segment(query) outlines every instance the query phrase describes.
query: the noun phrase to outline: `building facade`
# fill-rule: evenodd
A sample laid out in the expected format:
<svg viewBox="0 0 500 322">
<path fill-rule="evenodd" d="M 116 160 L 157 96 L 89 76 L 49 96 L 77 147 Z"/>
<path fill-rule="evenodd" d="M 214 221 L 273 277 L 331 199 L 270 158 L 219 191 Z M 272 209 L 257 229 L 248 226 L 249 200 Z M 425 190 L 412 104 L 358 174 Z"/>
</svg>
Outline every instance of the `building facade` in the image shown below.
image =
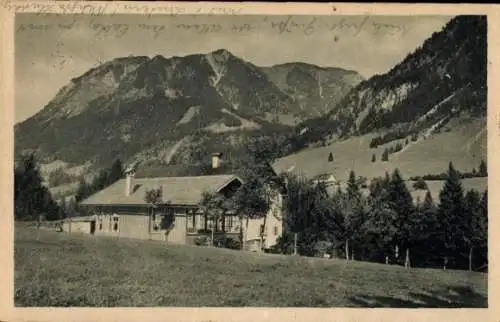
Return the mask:
<svg viewBox="0 0 500 322">
<path fill-rule="evenodd" d="M 283 195 L 279 193 L 272 193 L 270 208 L 268 212 L 263 218 L 246 220 L 244 214 L 226 213 L 216 220 L 201 211 L 200 204 L 204 192 L 216 192 L 228 198 L 244 183 L 237 175 L 212 175 L 198 176 L 135 178 L 135 169 L 128 169 L 125 178 L 98 192 L 80 203 L 88 215 L 85 222 L 76 224 L 86 227 L 78 230 L 89 234 L 164 241 L 168 243 L 185 244 L 195 244 L 197 239 L 201 236 L 211 236 L 214 229 L 214 236 L 224 235 L 237 239 L 244 238 L 247 250 L 260 251 L 275 245 L 283 230 Z M 162 200 L 154 205 L 145 202 L 145 193 L 152 190 L 161 190 Z M 69 231 L 69 225 L 65 223 L 62 230 Z M 214 160 L 214 167 L 220 161 Z"/>
</svg>

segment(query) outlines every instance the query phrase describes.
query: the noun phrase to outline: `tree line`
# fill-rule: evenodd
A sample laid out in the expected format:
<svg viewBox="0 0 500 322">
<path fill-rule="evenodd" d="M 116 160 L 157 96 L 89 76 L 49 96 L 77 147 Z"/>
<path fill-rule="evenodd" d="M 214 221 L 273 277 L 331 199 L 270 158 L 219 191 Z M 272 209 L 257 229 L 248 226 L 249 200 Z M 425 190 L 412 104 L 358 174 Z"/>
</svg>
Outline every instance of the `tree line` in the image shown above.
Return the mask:
<svg viewBox="0 0 500 322">
<path fill-rule="evenodd" d="M 463 179 L 479 177 L 487 177 L 488 175 L 487 166 L 485 161 L 483 160 L 482 159 L 479 165 L 478 172 L 474 167 L 471 172 L 467 172 L 459 173 L 460 178 Z M 409 179 L 414 181 L 423 180 L 431 181 L 438 180 L 446 180 L 447 176 L 447 172 L 442 172 L 444 173 L 436 174 L 428 174 L 421 176 L 410 177 Z"/>
<path fill-rule="evenodd" d="M 54 199 L 49 189 L 45 186 L 35 154 L 31 153 L 29 154 L 21 155 L 14 168 L 14 212 L 15 220 L 56 220 L 66 218 L 75 214 L 78 210 L 77 203 L 94 193 L 106 187 L 120 179 L 123 175 L 123 166 L 120 160 L 116 160 L 109 168 L 101 170 L 97 176 L 89 183 L 81 179 L 76 193 L 75 198 L 62 198 L 59 205 Z"/>
<path fill-rule="evenodd" d="M 338 188 L 334 193 L 329 193 L 323 184 L 314 184 L 307 180 L 294 176 L 287 176 L 287 196 L 285 206 L 285 230 L 274 251 L 289 254 L 296 252 L 301 255 L 316 256 L 326 253 L 349 260 L 362 260 L 403 265 L 407 267 L 434 267 L 476 270 L 485 270 L 487 266 L 487 189 L 482 194 L 473 190 L 465 192 L 461 184 L 460 176 L 451 162 L 447 172 L 447 177 L 436 204 L 428 190 L 423 200 L 414 201 L 398 169 L 390 175 L 386 173 L 385 177 L 373 179 L 367 189 L 362 189 L 352 170 L 345 189 Z"/>
</svg>

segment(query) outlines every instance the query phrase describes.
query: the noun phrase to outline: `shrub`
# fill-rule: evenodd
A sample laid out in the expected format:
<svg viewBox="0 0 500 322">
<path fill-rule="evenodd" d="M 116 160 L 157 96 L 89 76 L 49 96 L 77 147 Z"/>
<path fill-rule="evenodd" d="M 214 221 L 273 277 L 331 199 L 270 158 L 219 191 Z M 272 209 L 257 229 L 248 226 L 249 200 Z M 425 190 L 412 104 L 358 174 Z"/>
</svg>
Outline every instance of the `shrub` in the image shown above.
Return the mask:
<svg viewBox="0 0 500 322">
<path fill-rule="evenodd" d="M 49 185 L 50 187 L 54 187 L 62 185 L 71 183 L 77 179 L 75 177 L 68 174 L 62 168 L 58 168 L 50 173 L 48 179 Z"/>
<path fill-rule="evenodd" d="M 440 174 L 428 174 L 423 176 L 422 178 L 425 180 L 446 180 L 447 176 L 447 174 L 446 173 L 442 173 Z"/>
<path fill-rule="evenodd" d="M 415 183 L 413 185 L 414 188 L 420 190 L 426 190 L 428 187 L 425 181 L 422 177 L 419 177 Z"/>
<path fill-rule="evenodd" d="M 330 254 L 332 250 L 333 246 L 333 245 L 331 242 L 327 241 L 319 241 L 315 243 L 314 248 L 315 256 L 322 257 L 326 254 Z"/>
<path fill-rule="evenodd" d="M 234 249 L 238 250 L 241 249 L 241 242 L 235 238 L 223 235 L 219 236 L 214 237 L 214 246 L 222 248 Z"/>
<path fill-rule="evenodd" d="M 195 238 L 195 245 L 200 246 L 208 246 L 210 243 L 210 237 L 208 236 L 199 236 Z"/>
</svg>

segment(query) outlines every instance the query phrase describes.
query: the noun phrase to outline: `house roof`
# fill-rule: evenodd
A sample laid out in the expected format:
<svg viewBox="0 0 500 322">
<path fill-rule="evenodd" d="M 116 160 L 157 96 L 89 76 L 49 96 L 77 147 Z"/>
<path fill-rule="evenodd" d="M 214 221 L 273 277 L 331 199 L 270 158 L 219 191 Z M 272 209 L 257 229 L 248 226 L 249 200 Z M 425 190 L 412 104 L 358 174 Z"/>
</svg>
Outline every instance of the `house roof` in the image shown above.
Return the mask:
<svg viewBox="0 0 500 322">
<path fill-rule="evenodd" d="M 318 163 L 313 166 L 304 166 L 294 160 L 293 155 L 276 160 L 271 166 L 274 172 L 279 175 L 285 173 L 291 174 L 304 177 L 310 179 L 317 179 L 318 176 L 327 175 L 333 175 L 336 177 L 341 177 L 346 176 L 337 165 L 330 163 Z"/>
<path fill-rule="evenodd" d="M 66 218 L 62 219 L 62 222 L 90 222 L 95 220 L 95 217 L 93 216 L 78 216 L 74 217 Z"/>
<path fill-rule="evenodd" d="M 147 205 L 144 200 L 145 192 L 150 189 L 157 189 L 161 187 L 163 195 L 163 202 L 174 205 L 197 205 L 201 200 L 203 192 L 208 191 L 218 192 L 231 183 L 235 181 L 243 182 L 236 175 L 213 175 L 211 176 L 197 176 L 175 177 L 141 178 L 134 178 L 132 182 L 132 191 L 129 196 L 125 196 L 124 192 L 125 186 L 125 179 L 120 180 L 106 188 L 98 192 L 81 202 L 82 205 Z"/>
<path fill-rule="evenodd" d="M 189 164 L 174 164 L 155 166 L 148 166 L 146 168 L 139 166 L 136 173 L 136 178 L 168 177 L 202 176 L 225 175 L 237 175 L 241 178 L 241 173 L 230 164 L 221 162 L 220 167 L 216 168 L 212 168 L 212 166 L 208 164 L 195 165 Z"/>
<path fill-rule="evenodd" d="M 155 177 L 172 177 L 195 176 L 220 175 L 234 175 L 244 179 L 246 174 L 244 169 L 235 164 L 221 160 L 219 168 L 212 168 L 211 164 L 199 164 L 195 165 L 191 164 L 174 164 L 155 166 L 148 166 L 146 169 L 139 166 L 136 175 L 137 178 Z M 267 176 L 272 178 L 277 176 L 270 164 L 266 164 L 263 168 Z"/>
<path fill-rule="evenodd" d="M 314 177 L 315 180 L 325 180 L 334 179 L 335 181 L 335 175 L 334 177 L 333 173 L 323 173 L 325 174 L 320 174 Z"/>
</svg>

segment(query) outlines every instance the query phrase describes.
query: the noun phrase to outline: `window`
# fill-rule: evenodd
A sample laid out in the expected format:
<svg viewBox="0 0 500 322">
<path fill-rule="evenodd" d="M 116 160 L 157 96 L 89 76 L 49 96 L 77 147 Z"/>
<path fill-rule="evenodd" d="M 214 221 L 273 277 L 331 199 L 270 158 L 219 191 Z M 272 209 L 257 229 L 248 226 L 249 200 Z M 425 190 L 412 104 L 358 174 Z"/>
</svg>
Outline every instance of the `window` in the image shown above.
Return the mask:
<svg viewBox="0 0 500 322">
<path fill-rule="evenodd" d="M 113 225 L 113 231 L 118 231 L 119 227 L 119 217 L 117 215 L 113 215 L 112 219 Z"/>
<path fill-rule="evenodd" d="M 158 231 L 162 229 L 162 223 L 164 220 L 164 218 L 165 214 L 161 213 L 153 213 L 152 220 L 152 227 L 154 231 Z"/>
<path fill-rule="evenodd" d="M 186 210 L 187 224 L 187 228 L 188 232 L 196 232 L 196 216 L 195 211 L 191 210 L 187 209 L 189 210 Z"/>
<path fill-rule="evenodd" d="M 273 227 L 274 236 L 277 236 L 278 234 L 278 227 L 276 226 Z"/>
<path fill-rule="evenodd" d="M 225 230 L 227 231 L 231 231 L 233 227 L 233 216 L 225 216 Z"/>
</svg>

